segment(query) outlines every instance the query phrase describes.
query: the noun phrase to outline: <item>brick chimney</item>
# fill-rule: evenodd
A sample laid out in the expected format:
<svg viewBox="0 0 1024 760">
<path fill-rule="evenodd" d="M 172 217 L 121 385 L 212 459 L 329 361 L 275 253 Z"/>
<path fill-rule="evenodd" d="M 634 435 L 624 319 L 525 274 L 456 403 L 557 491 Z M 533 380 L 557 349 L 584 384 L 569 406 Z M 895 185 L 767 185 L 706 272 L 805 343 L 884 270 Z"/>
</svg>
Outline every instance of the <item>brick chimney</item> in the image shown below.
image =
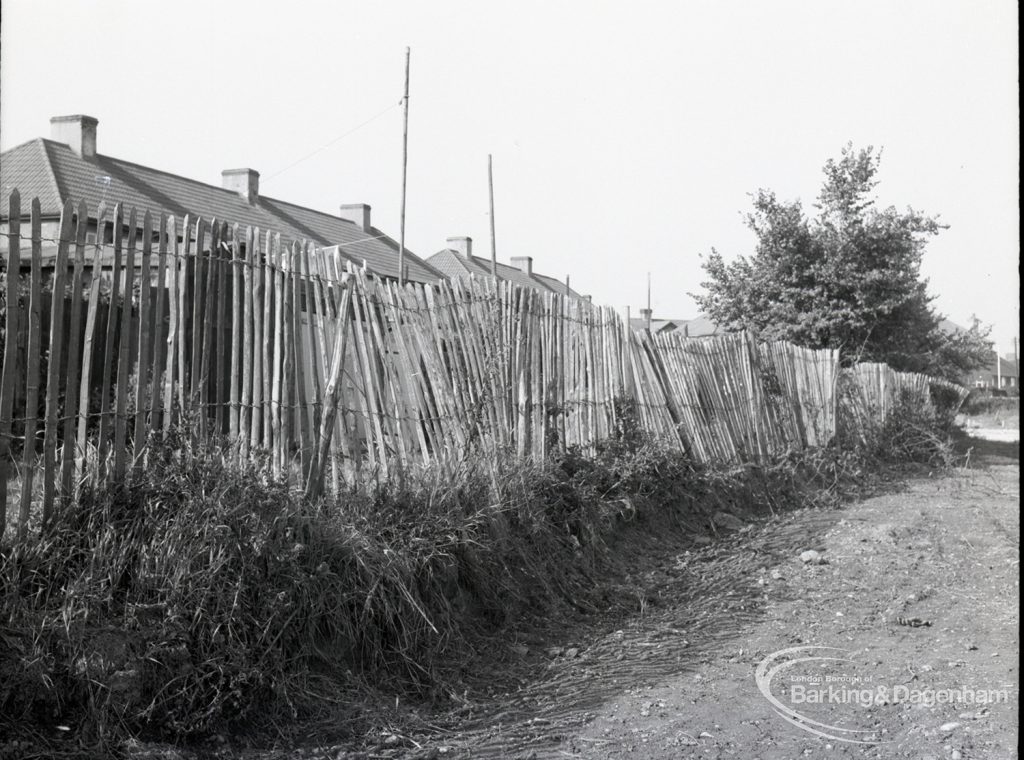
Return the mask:
<svg viewBox="0 0 1024 760">
<path fill-rule="evenodd" d="M 90 116 L 78 114 L 78 115 L 57 116 L 50 119 L 51 127 L 51 139 L 56 142 L 66 144 L 78 155 L 87 159 L 92 159 L 96 157 L 97 130 L 98 120 Z"/>
<path fill-rule="evenodd" d="M 365 232 L 370 232 L 372 228 L 371 223 L 371 206 L 367 204 L 360 204 L 344 204 L 340 206 L 340 217 L 356 224 L 359 228 Z"/>
<path fill-rule="evenodd" d="M 255 204 L 258 198 L 259 184 L 259 172 L 248 168 L 222 170 L 222 187 L 237 193 L 251 205 Z"/>
<path fill-rule="evenodd" d="M 511 257 L 511 265 L 530 276 L 532 276 L 532 257 L 528 256 Z"/>
<path fill-rule="evenodd" d="M 467 259 L 472 259 L 472 237 L 462 236 L 460 237 L 449 237 L 446 241 L 448 248 L 455 251 L 459 255 Z"/>
</svg>

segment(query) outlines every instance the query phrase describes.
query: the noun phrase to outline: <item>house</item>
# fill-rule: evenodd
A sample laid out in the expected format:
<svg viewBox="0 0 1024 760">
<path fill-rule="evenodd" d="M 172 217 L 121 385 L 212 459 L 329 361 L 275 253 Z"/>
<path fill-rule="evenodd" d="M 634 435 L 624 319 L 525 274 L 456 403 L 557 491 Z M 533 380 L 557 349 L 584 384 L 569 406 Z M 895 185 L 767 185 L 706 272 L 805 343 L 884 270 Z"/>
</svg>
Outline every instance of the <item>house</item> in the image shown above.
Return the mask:
<svg viewBox="0 0 1024 760">
<path fill-rule="evenodd" d="M 39 197 L 43 221 L 43 239 L 57 238 L 62 205 L 69 199 L 76 203 L 85 201 L 93 215 L 101 202 L 137 208 L 139 224 L 145 211 L 171 213 L 180 219 L 185 213 L 280 233 L 283 244 L 306 239 L 318 247 L 329 248 L 343 260 L 383 278 L 398 279 L 399 269 L 399 244 L 372 224 L 369 204 L 342 204 L 336 216 L 260 194 L 259 171 L 249 168 L 223 170 L 220 187 L 97 153 L 97 119 L 84 115 L 52 117 L 50 138 L 37 138 L 0 153 L 0 232 L 6 232 L 10 192 L 16 188 L 20 191 L 23 218 L 27 224 L 30 199 Z M 406 280 L 426 283 L 438 281 L 443 275 L 407 249 L 405 253 Z M 90 217 L 90 241 L 95 241 L 96 218 Z M 7 237 L 1 236 L 0 250 L 6 250 Z"/>
<path fill-rule="evenodd" d="M 649 321 L 651 333 L 655 335 L 677 331 L 686 337 L 698 338 L 721 334 L 725 332 L 718 325 L 702 314 L 692 319 L 657 319 L 651 318 L 650 309 L 640 309 L 640 318 L 630 318 L 630 324 L 633 330 L 638 331 L 647 329 Z"/>
<path fill-rule="evenodd" d="M 1004 357 L 994 356 L 992 360 L 985 366 L 969 373 L 963 378 L 963 384 L 968 388 L 1013 389 L 1019 389 L 1018 361 L 1011 355 Z"/>
<path fill-rule="evenodd" d="M 488 277 L 492 275 L 492 261 L 474 255 L 472 251 L 472 239 L 468 237 L 451 237 L 447 239 L 447 247 L 427 258 L 427 263 L 447 278 L 454 279 L 473 276 Z M 564 294 L 580 299 L 589 300 L 589 296 L 583 296 L 570 287 L 567 277 L 565 282 L 538 273 L 533 270 L 533 258 L 529 256 L 517 256 L 511 258 L 512 265 L 496 262 L 497 277 L 524 286 L 543 291 Z"/>
</svg>

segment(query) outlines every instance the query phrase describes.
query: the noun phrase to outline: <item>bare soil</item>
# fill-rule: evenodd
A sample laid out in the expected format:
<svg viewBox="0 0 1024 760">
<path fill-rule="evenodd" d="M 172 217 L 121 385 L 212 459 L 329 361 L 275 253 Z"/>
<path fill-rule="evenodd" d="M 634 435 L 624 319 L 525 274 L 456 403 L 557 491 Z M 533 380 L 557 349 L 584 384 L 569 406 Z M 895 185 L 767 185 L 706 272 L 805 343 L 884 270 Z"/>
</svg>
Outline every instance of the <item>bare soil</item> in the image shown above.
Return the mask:
<svg viewBox="0 0 1024 760">
<path fill-rule="evenodd" d="M 972 468 L 938 476 L 921 475 L 899 490 L 832 510 L 800 510 L 749 525 L 727 537 L 683 549 L 643 572 L 647 604 L 609 631 L 593 624 L 556 643 L 523 641 L 520 662 L 508 664 L 519 679 L 516 688 L 494 695 L 489 703 L 466 704 L 465 713 L 432 736 L 386 736 L 396 747 L 380 746 L 366 757 L 673 758 L 760 758 L 859 757 L 882 758 L 1016 758 L 1019 697 L 1019 446 L 972 440 Z M 754 675 L 759 662 L 776 651 L 795 646 L 841 647 L 852 661 L 830 671 L 868 684 L 923 695 L 889 703 L 801 705 L 802 713 L 825 724 L 871 731 L 858 737 L 879 743 L 854 744 L 815 735 L 785 721 L 759 691 Z M 966 704 L 955 691 L 1006 690 L 1009 701 L 990 704 Z M 953 694 L 951 703 L 927 704 L 929 689 Z M 825 564 L 804 564 L 799 555 L 815 549 Z"/>
</svg>

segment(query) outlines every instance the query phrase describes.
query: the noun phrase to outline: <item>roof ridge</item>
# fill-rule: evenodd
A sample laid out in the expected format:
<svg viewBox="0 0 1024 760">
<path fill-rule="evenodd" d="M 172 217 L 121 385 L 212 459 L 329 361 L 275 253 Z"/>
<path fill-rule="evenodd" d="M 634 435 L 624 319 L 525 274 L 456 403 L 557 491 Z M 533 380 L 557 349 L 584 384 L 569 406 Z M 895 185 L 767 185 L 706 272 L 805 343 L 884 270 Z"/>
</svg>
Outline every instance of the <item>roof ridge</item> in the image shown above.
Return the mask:
<svg viewBox="0 0 1024 760">
<path fill-rule="evenodd" d="M 34 142 L 39 141 L 46 141 L 46 138 L 39 137 L 35 137 L 18 144 L 0 152 L 0 156 L 7 154 L 19 149 L 23 148 L 28 145 Z"/>
<path fill-rule="evenodd" d="M 221 192 L 230 197 L 238 196 L 235 191 L 207 182 L 152 166 L 105 154 L 96 153 L 97 159 L 113 162 L 120 165 L 140 169 L 164 176 L 173 178 Z M 331 215 L 308 207 L 260 194 L 257 198 L 276 203 L 288 205 L 307 211 L 311 211 L 331 217 Z M 47 138 L 34 138 L 46 144 L 72 150 L 66 144 Z"/>
</svg>

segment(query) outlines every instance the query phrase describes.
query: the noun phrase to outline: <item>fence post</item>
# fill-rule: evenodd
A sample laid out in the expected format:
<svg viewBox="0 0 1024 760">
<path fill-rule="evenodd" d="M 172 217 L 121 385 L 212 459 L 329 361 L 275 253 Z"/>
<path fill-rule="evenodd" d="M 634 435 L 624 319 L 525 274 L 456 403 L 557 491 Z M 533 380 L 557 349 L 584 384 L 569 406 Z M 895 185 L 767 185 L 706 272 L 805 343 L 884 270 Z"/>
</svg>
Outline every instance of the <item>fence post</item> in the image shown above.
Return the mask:
<svg viewBox="0 0 1024 760">
<path fill-rule="evenodd" d="M 112 369 L 115 363 L 114 343 L 117 327 L 117 306 L 120 290 L 121 255 L 123 219 L 122 207 L 120 203 L 115 206 L 114 212 L 112 277 L 105 339 L 100 402 L 100 421 L 97 446 L 97 482 L 102 483 L 106 476 L 106 459 L 110 434 L 110 398 Z"/>
<path fill-rule="evenodd" d="M 150 385 L 148 376 L 149 372 L 151 333 L 150 324 L 153 319 L 150 306 L 152 237 L 152 217 L 148 210 L 143 217 L 143 239 L 140 278 L 138 354 L 136 368 L 136 410 L 133 437 L 133 469 L 136 475 L 140 474 L 147 435 L 146 430 L 147 405 L 151 416 L 153 410 L 155 393 L 149 393 Z"/>
<path fill-rule="evenodd" d="M 131 361 L 132 327 L 132 298 L 134 286 L 135 257 L 137 240 L 136 210 L 133 206 L 129 215 L 128 243 L 124 271 L 124 282 L 122 296 L 120 330 L 118 346 L 118 369 L 116 379 L 114 418 L 114 462 L 113 473 L 116 483 L 123 480 L 126 466 L 127 418 L 127 407 Z"/>
<path fill-rule="evenodd" d="M 31 204 L 31 272 L 26 373 L 25 435 L 22 462 L 22 488 L 18 527 L 18 538 L 22 541 L 26 537 L 31 505 L 34 476 L 37 419 L 39 404 L 40 343 L 42 304 L 41 283 L 42 279 L 41 264 L 41 216 L 39 199 L 35 197 Z"/>
<path fill-rule="evenodd" d="M 43 452 L 44 466 L 44 491 L 42 509 L 42 523 L 45 528 L 51 519 L 57 478 L 56 457 L 59 395 L 61 375 L 61 362 L 63 351 L 65 284 L 69 247 L 75 235 L 71 225 L 75 210 L 72 201 L 68 200 L 62 210 L 57 256 L 54 265 L 53 286 L 51 298 L 51 310 L 47 384 L 45 404 L 45 423 Z"/>
<path fill-rule="evenodd" d="M 12 428 L 13 400 L 15 388 L 17 341 L 20 306 L 19 299 L 20 269 L 20 194 L 15 188 L 10 195 L 9 202 L 6 295 L 5 340 L 2 375 L 0 379 L 0 541 L 4 536 L 6 526 L 8 465 L 11 454 L 10 444 Z"/>
</svg>

